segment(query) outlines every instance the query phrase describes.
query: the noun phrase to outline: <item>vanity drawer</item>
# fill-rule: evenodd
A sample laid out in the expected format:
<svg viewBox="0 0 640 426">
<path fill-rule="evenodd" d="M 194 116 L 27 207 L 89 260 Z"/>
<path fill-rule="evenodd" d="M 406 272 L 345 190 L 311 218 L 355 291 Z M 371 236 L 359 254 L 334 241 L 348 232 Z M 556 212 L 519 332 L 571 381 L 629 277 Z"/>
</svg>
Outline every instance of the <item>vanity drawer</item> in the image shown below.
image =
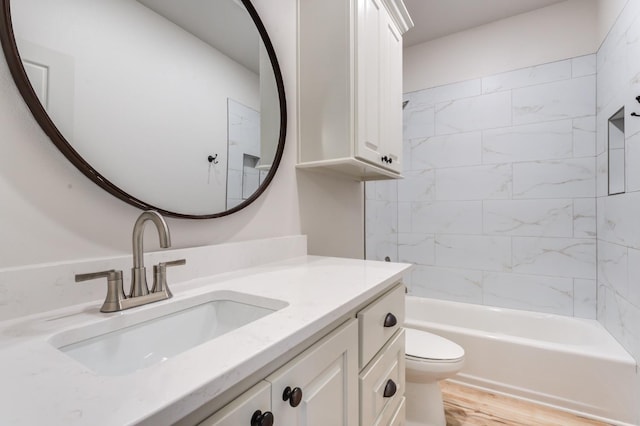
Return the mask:
<svg viewBox="0 0 640 426">
<path fill-rule="evenodd" d="M 361 372 L 359 381 L 360 385 L 360 424 L 364 426 L 378 424 L 383 417 L 391 419 L 404 396 L 405 390 L 405 331 L 401 329 L 383 349 L 380 354 L 366 369 Z M 385 397 L 385 389 L 389 390 L 390 395 Z M 392 391 L 395 385 L 395 392 Z"/>
<path fill-rule="evenodd" d="M 359 341 L 360 345 L 359 360 L 359 368 L 361 369 L 365 367 L 394 333 L 401 328 L 404 322 L 405 312 L 405 289 L 404 285 L 400 283 L 390 291 L 358 313 L 357 316 L 359 323 Z"/>
</svg>

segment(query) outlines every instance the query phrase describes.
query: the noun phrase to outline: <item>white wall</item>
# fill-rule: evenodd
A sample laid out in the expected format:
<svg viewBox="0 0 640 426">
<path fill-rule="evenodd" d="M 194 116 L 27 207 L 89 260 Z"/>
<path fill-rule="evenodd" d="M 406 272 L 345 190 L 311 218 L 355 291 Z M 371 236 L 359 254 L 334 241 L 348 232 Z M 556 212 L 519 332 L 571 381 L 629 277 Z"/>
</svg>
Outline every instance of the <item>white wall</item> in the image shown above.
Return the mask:
<svg viewBox="0 0 640 426">
<path fill-rule="evenodd" d="M 364 258 L 364 184 L 362 183 L 307 170 L 299 170 L 297 175 L 303 233 L 307 235 L 309 254 L 355 258 Z"/>
<path fill-rule="evenodd" d="M 599 44 L 594 29 L 596 25 L 596 0 L 569 0 L 543 8 L 404 49 L 404 93 L 451 83 L 588 54 L 595 53 Z"/>
</svg>

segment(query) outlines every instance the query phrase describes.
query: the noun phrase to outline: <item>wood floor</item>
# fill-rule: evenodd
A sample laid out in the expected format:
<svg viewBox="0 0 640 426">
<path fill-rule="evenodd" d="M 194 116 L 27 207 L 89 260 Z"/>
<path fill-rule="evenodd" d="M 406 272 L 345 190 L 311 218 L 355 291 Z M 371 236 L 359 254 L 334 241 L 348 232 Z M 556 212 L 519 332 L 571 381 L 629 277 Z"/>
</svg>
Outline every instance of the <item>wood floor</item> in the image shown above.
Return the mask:
<svg viewBox="0 0 640 426">
<path fill-rule="evenodd" d="M 608 424 L 592 420 L 546 407 L 491 393 L 464 386 L 444 380 L 441 384 L 447 422 L 447 426 L 481 426 L 498 425 L 521 426 L 575 426 L 592 425 L 603 426 Z"/>
</svg>

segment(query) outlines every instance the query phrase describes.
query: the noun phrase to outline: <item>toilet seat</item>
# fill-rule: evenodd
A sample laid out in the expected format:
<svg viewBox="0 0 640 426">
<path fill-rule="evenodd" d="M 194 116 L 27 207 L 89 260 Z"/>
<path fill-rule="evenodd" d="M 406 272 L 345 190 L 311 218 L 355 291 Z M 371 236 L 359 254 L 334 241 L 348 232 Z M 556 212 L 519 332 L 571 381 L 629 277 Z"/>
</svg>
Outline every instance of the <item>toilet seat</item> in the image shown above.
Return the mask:
<svg viewBox="0 0 640 426">
<path fill-rule="evenodd" d="M 457 344 L 440 336 L 425 331 L 409 328 L 405 328 L 406 342 L 405 353 L 407 358 L 415 361 L 432 362 L 457 362 L 464 358 L 465 353 L 463 348 Z"/>
</svg>

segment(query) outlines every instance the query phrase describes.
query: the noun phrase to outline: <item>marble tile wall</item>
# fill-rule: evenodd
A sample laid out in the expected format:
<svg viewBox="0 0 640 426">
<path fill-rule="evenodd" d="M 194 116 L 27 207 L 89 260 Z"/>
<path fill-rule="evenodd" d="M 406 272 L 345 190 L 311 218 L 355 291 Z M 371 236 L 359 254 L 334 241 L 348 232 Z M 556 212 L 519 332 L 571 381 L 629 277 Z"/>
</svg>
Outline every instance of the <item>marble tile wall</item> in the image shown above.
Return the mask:
<svg viewBox="0 0 640 426">
<path fill-rule="evenodd" d="M 382 260 L 386 258 L 416 264 L 407 285 L 414 295 L 590 318 L 596 318 L 596 55 L 589 55 L 405 94 L 409 103 L 404 111 L 404 180 L 372 182 L 366 184 L 366 258 Z"/>
<path fill-rule="evenodd" d="M 621 344 L 640 362 L 640 154 L 640 119 L 629 115 L 634 111 L 640 114 L 640 103 L 634 99 L 640 94 L 640 2 L 629 1 L 597 53 L 597 117 L 596 126 L 598 133 L 596 148 L 597 162 L 597 209 L 598 291 L 597 296 L 598 319 Z M 607 125 L 608 119 L 622 106 L 625 106 L 626 177 L 626 193 L 608 196 Z"/>
</svg>

